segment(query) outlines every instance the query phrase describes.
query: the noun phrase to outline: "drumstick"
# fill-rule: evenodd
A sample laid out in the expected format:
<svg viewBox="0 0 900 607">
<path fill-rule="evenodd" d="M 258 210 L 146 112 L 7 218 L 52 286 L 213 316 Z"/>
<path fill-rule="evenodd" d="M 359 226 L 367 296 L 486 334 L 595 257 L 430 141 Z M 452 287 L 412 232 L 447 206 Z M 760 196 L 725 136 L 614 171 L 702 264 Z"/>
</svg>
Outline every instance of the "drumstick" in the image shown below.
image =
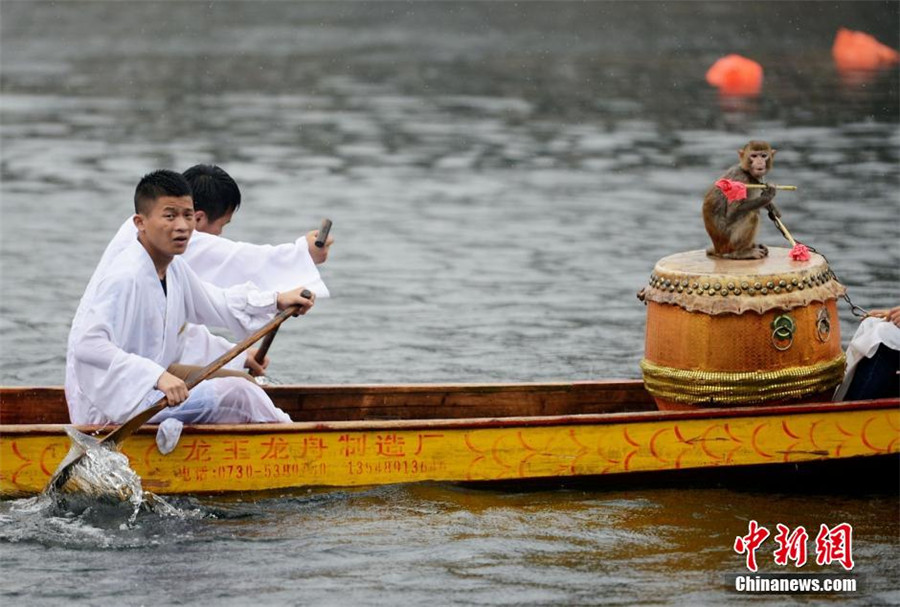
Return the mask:
<svg viewBox="0 0 900 607">
<path fill-rule="evenodd" d="M 797 191 L 797 186 L 791 185 L 772 185 L 777 190 Z M 745 184 L 746 188 L 751 189 L 763 189 L 769 187 L 770 184 L 753 184 L 749 183 Z"/>
</svg>

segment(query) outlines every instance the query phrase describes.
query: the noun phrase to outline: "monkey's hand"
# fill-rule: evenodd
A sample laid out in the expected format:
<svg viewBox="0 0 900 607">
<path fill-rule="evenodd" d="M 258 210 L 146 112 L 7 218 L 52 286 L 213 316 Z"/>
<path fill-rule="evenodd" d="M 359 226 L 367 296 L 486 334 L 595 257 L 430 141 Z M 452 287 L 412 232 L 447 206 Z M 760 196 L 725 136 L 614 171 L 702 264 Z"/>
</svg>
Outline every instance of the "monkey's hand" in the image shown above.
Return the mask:
<svg viewBox="0 0 900 607">
<path fill-rule="evenodd" d="M 774 203 L 770 203 L 766 208 L 767 208 L 769 218 L 773 221 L 781 217 L 781 212 Z"/>
<path fill-rule="evenodd" d="M 773 185 L 769 184 L 762 191 L 758 199 L 759 202 L 768 204 L 772 200 L 774 199 L 776 193 L 776 189 Z"/>
</svg>

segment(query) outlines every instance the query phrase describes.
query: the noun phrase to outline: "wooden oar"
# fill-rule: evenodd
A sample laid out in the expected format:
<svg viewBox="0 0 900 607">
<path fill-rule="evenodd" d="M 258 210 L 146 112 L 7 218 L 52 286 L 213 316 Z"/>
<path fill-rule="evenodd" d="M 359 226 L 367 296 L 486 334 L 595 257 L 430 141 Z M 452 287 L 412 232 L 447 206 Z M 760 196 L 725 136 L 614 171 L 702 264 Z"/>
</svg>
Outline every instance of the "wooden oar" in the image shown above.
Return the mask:
<svg viewBox="0 0 900 607">
<path fill-rule="evenodd" d="M 301 306 L 290 306 L 278 314 L 267 324 L 243 340 L 229 351 L 205 367 L 198 373 L 187 380 L 186 385 L 189 390 L 204 380 L 208 378 L 225 365 L 262 338 L 273 334 L 285 320 L 297 312 Z M 101 440 L 98 445 L 110 448 L 114 447 L 130 436 L 150 419 L 168 406 L 167 398 L 163 397 L 150 407 L 135 415 Z M 71 475 L 73 469 L 82 458 L 84 453 L 67 462 L 63 462 L 48 484 L 47 489 L 58 490 L 63 487 Z"/>
<path fill-rule="evenodd" d="M 258 364 L 262 365 L 273 341 L 280 327 L 280 324 L 276 326 L 266 335 L 254 357 Z M 301 292 L 301 296 L 308 299 L 313 295 L 309 290 L 305 289 Z"/>
</svg>

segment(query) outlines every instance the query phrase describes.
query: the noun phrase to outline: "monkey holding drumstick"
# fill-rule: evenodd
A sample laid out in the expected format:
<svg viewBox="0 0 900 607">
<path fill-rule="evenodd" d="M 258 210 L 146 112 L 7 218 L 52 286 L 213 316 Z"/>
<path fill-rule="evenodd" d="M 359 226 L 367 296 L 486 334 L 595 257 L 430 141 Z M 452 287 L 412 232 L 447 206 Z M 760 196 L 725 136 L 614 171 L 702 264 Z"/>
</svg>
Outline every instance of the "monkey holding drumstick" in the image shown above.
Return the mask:
<svg viewBox="0 0 900 607">
<path fill-rule="evenodd" d="M 730 168 L 714 186 L 706 193 L 703 204 L 703 216 L 706 229 L 714 245 L 707 250 L 707 255 L 727 259 L 762 259 L 769 254 L 766 246 L 755 242 L 759 226 L 759 209 L 766 207 L 771 219 L 777 223 L 781 214 L 773 202 L 776 191 L 775 186 L 765 184 L 762 180 L 771 170 L 776 152 L 767 142 L 754 140 L 748 143 L 738 151 L 739 163 Z"/>
</svg>

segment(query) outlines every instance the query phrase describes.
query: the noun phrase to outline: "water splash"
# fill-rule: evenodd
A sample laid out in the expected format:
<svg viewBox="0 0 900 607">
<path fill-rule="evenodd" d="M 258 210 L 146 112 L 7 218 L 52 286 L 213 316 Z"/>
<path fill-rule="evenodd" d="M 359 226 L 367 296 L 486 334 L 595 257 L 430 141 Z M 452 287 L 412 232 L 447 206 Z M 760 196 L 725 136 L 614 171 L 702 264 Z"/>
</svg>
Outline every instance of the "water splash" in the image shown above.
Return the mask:
<svg viewBox="0 0 900 607">
<path fill-rule="evenodd" d="M 78 494 L 91 499 L 119 503 L 127 502 L 133 506 L 134 517 L 144 500 L 144 495 L 140 478 L 130 467 L 128 458 L 124 454 L 104 445 L 98 440 L 71 427 L 67 427 L 66 431 L 72 442 L 70 450 L 60 466 L 60 470 L 71 462 L 78 461 L 71 467 L 69 477 L 56 493 L 63 494 Z"/>
<path fill-rule="evenodd" d="M 22 505 L 26 512 L 44 509 L 50 512 L 84 513 L 98 508 L 115 509 L 123 505 L 130 505 L 131 512 L 126 525 L 133 524 L 142 510 L 165 516 L 185 518 L 187 514 L 155 494 L 143 490 L 140 477 L 130 466 L 128 458 L 122 453 L 101 443 L 97 438 L 85 434 L 72 427 L 65 428 L 72 442 L 69 452 L 60 465 L 59 470 L 78 460 L 70 469 L 67 481 L 57 490 L 49 489 L 42 494 L 34 504 Z"/>
</svg>

